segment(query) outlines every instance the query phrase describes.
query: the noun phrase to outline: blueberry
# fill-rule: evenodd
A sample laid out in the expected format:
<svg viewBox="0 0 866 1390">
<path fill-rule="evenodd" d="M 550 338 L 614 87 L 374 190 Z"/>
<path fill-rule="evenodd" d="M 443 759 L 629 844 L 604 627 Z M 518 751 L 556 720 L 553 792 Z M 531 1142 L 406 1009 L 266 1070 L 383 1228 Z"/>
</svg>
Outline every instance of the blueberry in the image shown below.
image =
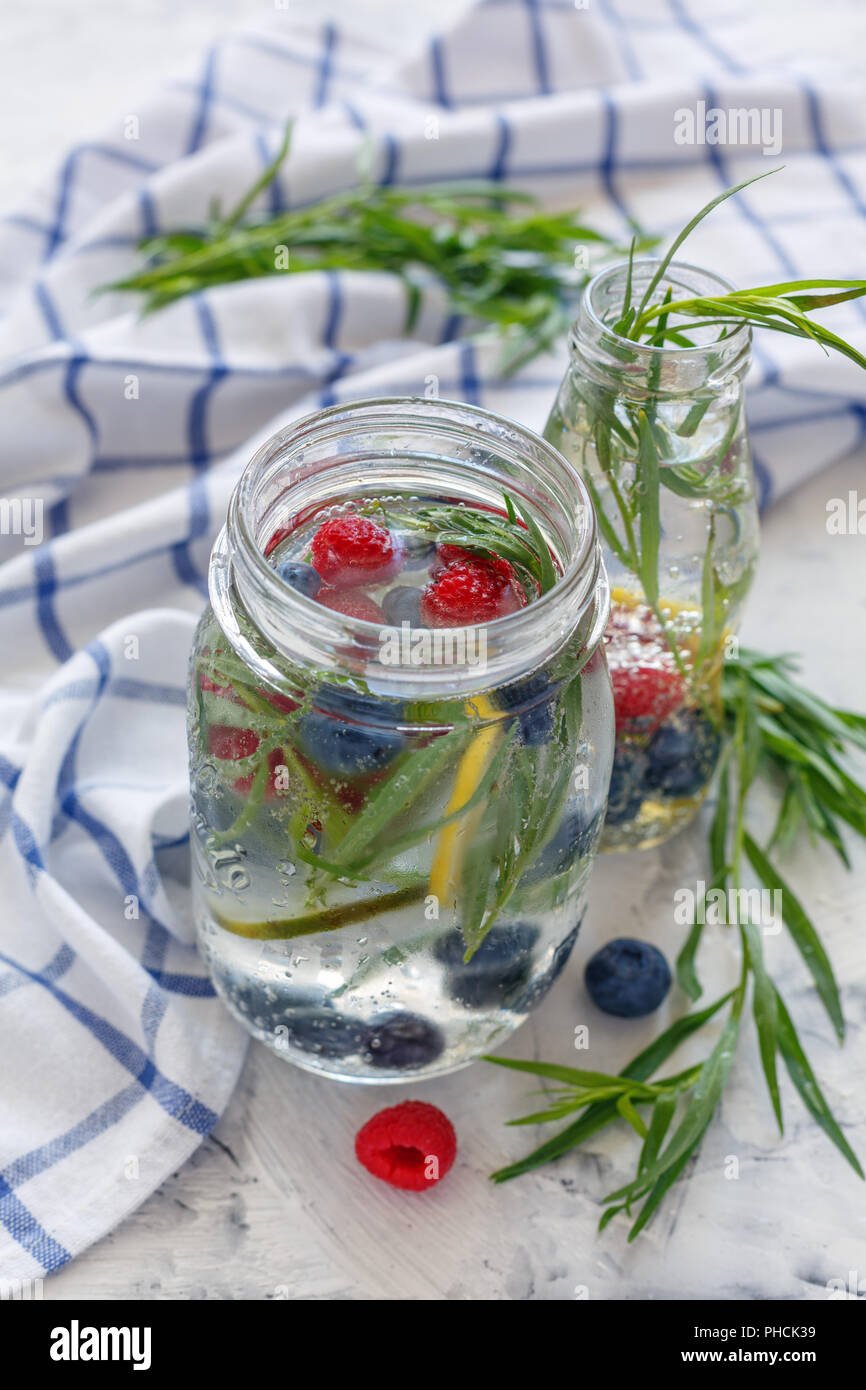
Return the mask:
<svg viewBox="0 0 866 1390">
<path fill-rule="evenodd" d="M 578 806 L 566 814 L 556 834 L 548 843 L 539 857 L 521 879 L 521 885 L 526 886 L 560 875 L 591 850 L 599 823 L 599 815 L 597 811 L 591 817 L 586 806 Z"/>
<path fill-rule="evenodd" d="M 415 569 L 428 566 L 429 562 L 436 553 L 436 543 L 423 536 L 410 534 L 401 536 L 401 542 L 404 548 L 404 569 Z"/>
<path fill-rule="evenodd" d="M 350 686 L 324 683 L 317 687 L 315 694 L 315 706 L 318 711 L 337 718 L 389 730 L 402 719 L 405 709 L 404 702 L 387 699 L 381 696 L 357 691 Z"/>
<path fill-rule="evenodd" d="M 286 1041 L 291 1045 L 305 1052 L 328 1058 L 339 1058 L 362 1052 L 366 1044 L 368 1033 L 363 1021 L 336 1012 L 325 1007 L 292 1013 L 284 1021 L 288 1031 Z"/>
<path fill-rule="evenodd" d="M 643 781 L 646 765 L 646 754 L 633 746 L 617 741 L 609 790 L 605 821 L 609 825 L 620 825 L 634 818 L 640 810 L 644 792 Z"/>
<path fill-rule="evenodd" d="M 297 742 L 301 752 L 326 773 L 339 776 L 351 776 L 376 771 L 385 767 L 405 747 L 405 739 L 397 729 L 349 723 L 316 710 L 302 715 L 297 728 Z"/>
<path fill-rule="evenodd" d="M 406 621 L 413 627 L 423 627 L 420 608 L 421 598 L 421 590 L 412 586 L 400 585 L 391 589 L 382 600 L 382 608 L 388 625 L 399 626 Z"/>
<path fill-rule="evenodd" d="M 288 1027 L 294 1010 L 309 1010 L 320 1006 L 322 996 L 314 991 L 295 988 L 276 990 L 259 981 L 241 980 L 234 977 L 223 982 L 227 998 L 232 1005 L 245 1020 L 265 1032 L 273 1032 L 279 1027 Z M 276 997 L 269 998 L 270 993 Z"/>
<path fill-rule="evenodd" d="M 315 598 L 319 593 L 322 581 L 315 569 L 310 565 L 301 561 L 285 560 L 276 567 L 276 571 L 280 578 L 288 585 L 309 598 Z"/>
<path fill-rule="evenodd" d="M 645 785 L 670 797 L 688 797 L 699 791 L 709 779 L 715 766 L 720 746 L 720 735 L 712 724 L 700 711 L 694 709 L 679 713 L 661 725 L 652 738 L 647 749 L 648 766 L 645 776 Z"/>
<path fill-rule="evenodd" d="M 651 944 L 632 938 L 619 938 L 609 942 L 589 959 L 585 973 L 586 987 L 594 1003 L 606 1013 L 625 1018 L 641 1017 L 650 1013 L 660 1005 L 671 985 L 671 971 L 663 954 Z"/>
<path fill-rule="evenodd" d="M 321 995 L 314 990 L 278 990 L 278 998 L 268 1000 L 266 992 L 269 988 L 257 980 L 246 980 L 241 983 L 229 983 L 229 997 L 239 1012 L 258 1023 L 260 1027 L 277 1027 L 277 1023 L 287 1023 L 292 1009 L 304 1009 L 317 1008 L 321 1003 Z"/>
<path fill-rule="evenodd" d="M 451 931 L 434 944 L 433 955 L 447 967 L 446 984 L 449 994 L 467 1007 L 475 1008 L 502 1003 L 526 982 L 531 968 L 531 951 L 540 934 L 535 926 L 520 922 L 509 925 L 492 927 L 468 963 L 463 960 L 465 944 L 459 931 Z"/>
<path fill-rule="evenodd" d="M 372 1020 L 367 1036 L 365 1060 L 374 1067 L 382 1069 L 414 1069 L 430 1064 L 444 1051 L 445 1039 L 437 1026 L 423 1017 L 407 1012 L 396 1012 Z"/>
<path fill-rule="evenodd" d="M 556 688 L 552 689 L 548 676 L 540 671 L 526 678 L 502 687 L 496 692 L 498 702 L 503 709 L 516 711 L 523 741 L 528 746 L 538 746 L 547 741 L 553 734 L 553 711 Z"/>
<path fill-rule="evenodd" d="M 578 923 L 556 948 L 549 969 L 528 987 L 517 1000 L 513 1001 L 510 1007 L 516 1012 L 528 1013 L 543 1001 L 565 968 L 577 939 L 581 923 L 579 920 Z"/>
</svg>

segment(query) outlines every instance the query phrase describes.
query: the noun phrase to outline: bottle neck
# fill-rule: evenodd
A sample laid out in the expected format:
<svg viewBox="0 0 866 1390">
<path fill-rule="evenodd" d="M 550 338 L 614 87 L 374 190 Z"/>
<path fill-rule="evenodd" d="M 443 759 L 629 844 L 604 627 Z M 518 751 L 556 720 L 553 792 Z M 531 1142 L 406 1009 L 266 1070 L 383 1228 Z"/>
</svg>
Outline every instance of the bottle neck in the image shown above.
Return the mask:
<svg viewBox="0 0 866 1390">
<path fill-rule="evenodd" d="M 618 265 L 602 271 L 586 286 L 570 338 L 572 369 L 606 392 L 633 401 L 738 397 L 750 362 L 751 330 L 744 324 L 700 326 L 702 320 L 686 315 L 670 315 L 666 327 L 680 329 L 694 346 L 638 344 L 613 328 L 623 312 L 628 281 L 628 265 Z M 674 262 L 669 266 L 650 296 L 649 304 L 661 304 L 669 289 L 674 302 L 729 293 L 733 287 L 720 277 L 690 265 Z M 632 269 L 631 304 L 638 306 L 659 266 L 658 260 L 637 260 Z"/>
</svg>

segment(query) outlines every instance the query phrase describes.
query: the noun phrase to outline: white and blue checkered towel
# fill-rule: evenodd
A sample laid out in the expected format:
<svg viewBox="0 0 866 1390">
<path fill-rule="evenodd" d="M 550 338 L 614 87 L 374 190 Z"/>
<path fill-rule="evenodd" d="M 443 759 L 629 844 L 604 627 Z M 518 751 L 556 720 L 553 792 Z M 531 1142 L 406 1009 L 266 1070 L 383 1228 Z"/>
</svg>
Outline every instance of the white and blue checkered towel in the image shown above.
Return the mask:
<svg viewBox="0 0 866 1390">
<path fill-rule="evenodd" d="M 234 36 L 211 51 L 191 79 L 174 83 L 145 108 L 68 153 L 53 183 L 0 225 L 0 526 L 0 596 L 0 1069 L 0 1276 L 33 1277 L 56 1269 L 116 1224 L 190 1154 L 227 1102 L 243 1059 L 243 1038 L 214 998 L 192 944 L 186 876 L 185 661 L 196 615 L 204 599 L 209 548 L 251 444 L 297 414 L 348 397 L 429 391 L 479 402 L 540 427 L 561 373 L 562 357 L 538 359 L 514 381 L 496 379 L 497 347 L 460 342 L 461 321 L 431 294 L 408 343 L 400 340 L 406 298 L 390 276 L 315 273 L 229 285 L 140 321 L 130 299 L 91 292 L 132 268 L 142 235 L 205 221 L 213 196 L 232 206 L 276 149 L 287 115 L 298 117 L 291 160 L 255 211 L 292 207 L 354 183 L 362 149 L 383 184 L 485 176 L 532 189 L 553 206 L 576 206 L 625 239 L 630 216 L 664 233 L 725 186 L 783 161 L 788 169 L 721 208 L 697 234 L 688 255 L 743 284 L 814 274 L 862 275 L 866 211 L 866 117 L 861 92 L 842 75 L 808 71 L 721 4 L 675 0 L 488 0 L 409 62 L 328 26 L 305 31 L 279 10 L 267 31 Z M 764 501 L 857 444 L 866 424 L 866 378 L 850 363 L 778 334 L 758 345 L 750 409 Z M 782 121 L 781 161 L 755 146 L 675 141 L 675 113 L 706 113 L 757 108 Z M 864 309 L 854 303 L 835 312 L 833 326 L 866 348 Z"/>
</svg>

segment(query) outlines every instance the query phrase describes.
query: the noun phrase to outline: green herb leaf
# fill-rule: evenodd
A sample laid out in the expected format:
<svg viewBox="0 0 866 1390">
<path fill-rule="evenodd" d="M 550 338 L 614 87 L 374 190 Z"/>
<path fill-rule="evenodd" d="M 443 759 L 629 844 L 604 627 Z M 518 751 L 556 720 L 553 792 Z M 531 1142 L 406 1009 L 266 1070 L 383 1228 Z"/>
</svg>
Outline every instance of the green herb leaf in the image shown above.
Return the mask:
<svg viewBox="0 0 866 1390">
<path fill-rule="evenodd" d="M 864 1178 L 864 1173 L 859 1161 L 841 1131 L 821 1091 L 797 1036 L 793 1023 L 781 997 L 776 990 L 778 1013 L 778 1031 L 779 1049 L 789 1074 L 808 1111 L 840 1151 L 860 1178 Z"/>
<path fill-rule="evenodd" d="M 658 560 L 660 533 L 659 510 L 659 469 L 657 452 L 648 420 L 644 410 L 638 413 L 639 429 L 639 449 L 636 476 L 636 484 L 639 500 L 640 534 L 641 540 L 640 577 L 647 600 L 652 604 L 656 604 L 659 597 L 658 582 Z"/>
<path fill-rule="evenodd" d="M 643 297 L 638 307 L 637 322 L 641 319 L 655 290 L 662 279 L 680 247 L 704 218 L 719 204 L 743 190 L 752 184 L 779 171 L 779 167 L 752 177 L 735 186 L 728 188 L 705 205 L 686 225 L 676 237 L 660 261 L 657 269 L 648 284 Z"/>
<path fill-rule="evenodd" d="M 535 519 L 529 511 L 518 499 L 516 505 L 530 535 L 534 551 L 538 560 L 540 575 L 541 594 L 544 594 L 554 587 L 557 577 L 547 544 Z"/>
<path fill-rule="evenodd" d="M 153 312 L 186 295 L 231 282 L 270 275 L 334 269 L 393 273 L 405 284 L 407 296 L 406 332 L 415 324 L 423 296 L 434 283 L 445 291 L 451 310 L 490 325 L 507 336 L 501 370 L 511 370 L 538 353 L 566 329 L 587 273 L 576 268 L 574 246 L 584 243 L 606 254 L 621 248 L 573 212 L 546 213 L 533 196 L 492 181 L 433 184 L 420 190 L 375 186 L 367 175 L 359 188 L 327 197 L 305 207 L 242 225 L 255 199 L 273 180 L 289 151 L 290 128 L 278 153 L 228 217 L 201 229 L 188 229 L 140 243 L 148 262 L 139 270 L 106 288 L 144 295 L 144 312 Z M 282 245 L 289 249 L 288 265 L 278 265 L 274 250 Z M 639 234 L 635 245 L 645 249 L 653 240 Z"/>
<path fill-rule="evenodd" d="M 566 1152 L 583 1142 L 619 1116 L 615 1105 L 610 1102 L 603 1102 L 592 1107 L 576 1121 L 521 1160 L 492 1174 L 491 1179 L 497 1182 L 507 1181 L 562 1156 Z M 731 999 L 732 994 L 726 994 L 702 1010 L 677 1020 L 647 1047 L 635 1056 L 620 1073 L 621 1077 L 641 1081 L 647 1080 L 675 1050 L 680 1044 L 697 1031 Z M 513 1060 L 488 1055 L 481 1059 L 500 1066 L 513 1066 Z M 512 1069 L 531 1070 L 535 1063 Z"/>
<path fill-rule="evenodd" d="M 718 1041 L 702 1068 L 684 1117 L 666 1148 L 634 1181 L 613 1192 L 606 1198 L 605 1202 L 623 1199 L 631 1200 L 645 1191 L 675 1163 L 690 1153 L 712 1119 L 732 1064 L 739 1030 L 739 1017 L 735 1012 L 726 1024 Z"/>
<path fill-rule="evenodd" d="M 332 851 L 330 857 L 335 866 L 349 866 L 364 859 L 362 853 L 374 839 L 404 814 L 423 792 L 458 755 L 467 738 L 467 731 L 461 727 L 435 739 L 425 748 L 417 749 L 394 770 L 389 777 L 366 802 L 349 829 Z"/>
<path fill-rule="evenodd" d="M 710 1123 L 709 1119 L 704 1126 L 676 1160 L 664 1172 L 653 1185 L 629 1233 L 628 1240 L 632 1243 L 644 1228 L 661 1203 L 666 1194 L 680 1176 L 686 1165 L 696 1152 Z"/>
<path fill-rule="evenodd" d="M 831 964 L 815 928 L 797 898 L 750 835 L 745 834 L 744 845 L 749 860 L 762 883 L 769 891 L 780 893 L 783 919 L 811 975 L 840 1041 L 844 1040 L 845 1026 L 838 989 Z"/>
<path fill-rule="evenodd" d="M 784 1132 L 776 1065 L 777 1031 L 777 1007 L 774 987 L 764 965 L 761 941 L 758 927 L 750 922 L 741 924 L 745 947 L 754 979 L 753 1013 L 758 1035 L 761 1060 L 780 1134 Z"/>
</svg>

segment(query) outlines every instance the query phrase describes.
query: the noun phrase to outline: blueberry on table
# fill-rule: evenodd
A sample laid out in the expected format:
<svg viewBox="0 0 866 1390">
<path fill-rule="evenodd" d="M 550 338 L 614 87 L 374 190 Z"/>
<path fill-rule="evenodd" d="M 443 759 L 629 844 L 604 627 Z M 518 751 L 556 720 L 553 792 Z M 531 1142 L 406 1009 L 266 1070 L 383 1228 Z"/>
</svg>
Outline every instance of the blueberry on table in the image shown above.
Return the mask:
<svg viewBox="0 0 866 1390">
<path fill-rule="evenodd" d="M 692 709 L 681 712 L 660 726 L 650 741 L 647 750 L 648 764 L 644 780 L 647 787 L 670 797 L 687 797 L 693 795 L 703 787 L 713 772 L 721 744 L 719 732 L 700 710 Z"/>
<path fill-rule="evenodd" d="M 618 938 L 609 942 L 591 957 L 585 969 L 585 983 L 593 1002 L 606 1013 L 623 1018 L 637 1018 L 649 1014 L 661 1004 L 671 986 L 671 973 L 664 955 L 652 944 L 631 938 Z"/>
<path fill-rule="evenodd" d="M 647 763 L 646 755 L 642 750 L 618 740 L 613 763 L 605 820 L 608 825 L 620 825 L 633 819 L 639 812 L 644 794 L 643 781 Z"/>
<path fill-rule="evenodd" d="M 467 1007 L 476 1008 L 503 1003 L 515 991 L 525 984 L 531 968 L 531 952 L 539 934 L 538 929 L 530 924 L 518 922 L 510 925 L 492 927 L 468 963 L 464 961 L 465 944 L 461 933 L 455 930 L 440 938 L 433 947 L 433 956 L 447 967 L 446 986 L 449 994 Z"/>
<path fill-rule="evenodd" d="M 599 823 L 599 811 L 591 814 L 588 808 L 582 805 L 574 808 L 566 814 L 556 834 L 547 844 L 534 863 L 521 878 L 521 886 L 528 886 L 560 875 L 588 853 L 592 847 Z"/>
<path fill-rule="evenodd" d="M 276 573 L 285 583 L 297 591 L 310 598 L 315 598 L 321 589 L 322 581 L 319 575 L 311 565 L 301 561 L 286 560 L 276 566 Z"/>
<path fill-rule="evenodd" d="M 526 678 L 501 687 L 495 694 L 501 708 L 516 712 L 522 740 L 528 746 L 537 746 L 546 742 L 553 734 L 553 716 L 556 688 L 551 689 L 550 681 L 544 673 L 538 672 Z"/>
<path fill-rule="evenodd" d="M 415 1069 L 432 1063 L 444 1050 L 445 1040 L 439 1028 L 430 1021 L 418 1015 L 400 1011 L 371 1020 L 366 1038 L 365 1059 L 372 1066 L 381 1069 Z"/>
<path fill-rule="evenodd" d="M 406 585 L 398 585 L 391 589 L 384 597 L 381 604 L 386 622 L 393 626 L 399 626 L 406 621 L 414 628 L 423 627 L 420 608 L 421 600 L 421 589 Z"/>
<path fill-rule="evenodd" d="M 338 776 L 352 776 L 381 770 L 405 747 L 405 739 L 397 729 L 353 723 L 313 710 L 302 716 L 297 727 L 297 744 L 303 754 L 327 774 Z"/>
</svg>

